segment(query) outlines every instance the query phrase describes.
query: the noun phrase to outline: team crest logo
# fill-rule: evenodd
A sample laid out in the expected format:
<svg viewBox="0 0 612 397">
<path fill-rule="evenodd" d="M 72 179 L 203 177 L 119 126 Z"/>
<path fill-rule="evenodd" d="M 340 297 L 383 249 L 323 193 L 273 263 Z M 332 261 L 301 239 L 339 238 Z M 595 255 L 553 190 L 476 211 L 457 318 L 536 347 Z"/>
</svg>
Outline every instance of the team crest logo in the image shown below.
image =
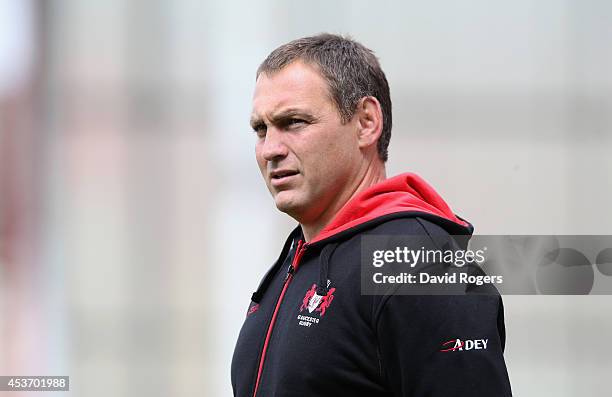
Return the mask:
<svg viewBox="0 0 612 397">
<path fill-rule="evenodd" d="M 300 307 L 300 312 L 307 310 L 309 313 L 318 312 L 322 318 L 329 307 L 334 298 L 334 293 L 336 289 L 334 288 L 329 289 L 326 295 L 322 296 L 316 293 L 317 285 L 313 284 L 309 290 L 306 293 L 303 299 L 302 304 Z M 328 279 L 328 288 L 330 283 Z"/>
</svg>

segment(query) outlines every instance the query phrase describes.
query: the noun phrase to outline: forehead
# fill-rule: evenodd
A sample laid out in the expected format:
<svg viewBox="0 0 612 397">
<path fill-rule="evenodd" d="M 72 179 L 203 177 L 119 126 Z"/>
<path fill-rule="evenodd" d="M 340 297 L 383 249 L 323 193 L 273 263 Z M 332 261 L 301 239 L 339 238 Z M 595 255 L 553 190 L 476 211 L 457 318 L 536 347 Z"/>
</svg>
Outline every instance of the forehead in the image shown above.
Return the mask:
<svg viewBox="0 0 612 397">
<path fill-rule="evenodd" d="M 316 68 L 297 60 L 274 74 L 263 73 L 257 78 L 253 99 L 253 116 L 258 118 L 290 108 L 298 108 L 306 110 L 316 111 L 328 106 L 333 106 L 330 97 L 327 83 Z"/>
</svg>

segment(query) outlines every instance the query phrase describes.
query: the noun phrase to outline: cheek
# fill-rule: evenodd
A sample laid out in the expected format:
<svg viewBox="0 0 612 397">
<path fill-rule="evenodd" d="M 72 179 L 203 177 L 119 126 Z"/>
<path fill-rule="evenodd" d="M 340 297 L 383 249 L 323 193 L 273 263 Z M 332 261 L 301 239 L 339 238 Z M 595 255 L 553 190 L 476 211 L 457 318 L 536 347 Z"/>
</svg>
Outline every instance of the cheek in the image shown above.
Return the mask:
<svg viewBox="0 0 612 397">
<path fill-rule="evenodd" d="M 358 147 L 356 143 L 350 140 L 350 136 L 341 134 L 350 134 L 351 132 L 346 130 L 340 129 L 336 134 L 321 134 L 316 141 L 316 144 L 301 148 L 302 153 L 304 153 L 303 161 L 310 180 L 316 185 L 321 188 L 330 184 L 335 184 L 339 178 L 346 174 L 348 169 L 352 167 L 354 151 Z"/>
<path fill-rule="evenodd" d="M 349 165 L 356 149 L 358 151 L 358 144 L 355 139 L 352 139 L 352 131 L 347 128 L 339 128 L 335 134 L 329 134 L 323 143 L 320 151 L 322 159 L 321 160 L 331 167 L 339 170 Z"/>
</svg>

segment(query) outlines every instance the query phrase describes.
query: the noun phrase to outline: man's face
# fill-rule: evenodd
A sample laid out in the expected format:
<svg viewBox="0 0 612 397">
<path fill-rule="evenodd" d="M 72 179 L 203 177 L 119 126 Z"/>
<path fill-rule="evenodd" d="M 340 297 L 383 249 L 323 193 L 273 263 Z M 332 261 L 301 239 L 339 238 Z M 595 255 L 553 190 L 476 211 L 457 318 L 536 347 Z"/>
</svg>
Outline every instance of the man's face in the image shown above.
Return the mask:
<svg viewBox="0 0 612 397">
<path fill-rule="evenodd" d="M 261 172 L 279 210 L 287 213 L 302 223 L 315 221 L 322 213 L 345 189 L 360 160 L 356 126 L 353 120 L 343 124 L 337 109 L 331 99 L 326 82 L 315 68 L 297 60 L 272 75 L 260 74 L 255 87 L 251 125 L 257 134 L 256 159 Z"/>
</svg>

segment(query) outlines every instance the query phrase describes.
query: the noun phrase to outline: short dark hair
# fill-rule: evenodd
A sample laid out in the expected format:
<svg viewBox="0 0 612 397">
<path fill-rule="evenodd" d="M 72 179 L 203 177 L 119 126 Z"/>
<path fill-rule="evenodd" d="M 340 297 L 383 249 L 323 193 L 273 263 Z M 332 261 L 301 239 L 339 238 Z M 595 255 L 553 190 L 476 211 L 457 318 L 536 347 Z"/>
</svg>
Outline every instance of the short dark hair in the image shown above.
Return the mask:
<svg viewBox="0 0 612 397">
<path fill-rule="evenodd" d="M 301 38 L 285 44 L 273 50 L 258 68 L 256 78 L 262 73 L 271 74 L 279 71 L 293 62 L 299 60 L 316 67 L 328 84 L 331 98 L 335 104 L 344 123 L 349 121 L 355 113 L 356 107 L 360 99 L 366 96 L 376 97 L 381 106 L 383 117 L 382 133 L 377 143 L 378 154 L 382 161 L 387 161 L 392 124 L 392 108 L 388 83 L 385 75 L 381 68 L 377 58 L 371 50 L 350 38 L 333 34 L 323 33 L 315 36 Z"/>
</svg>

